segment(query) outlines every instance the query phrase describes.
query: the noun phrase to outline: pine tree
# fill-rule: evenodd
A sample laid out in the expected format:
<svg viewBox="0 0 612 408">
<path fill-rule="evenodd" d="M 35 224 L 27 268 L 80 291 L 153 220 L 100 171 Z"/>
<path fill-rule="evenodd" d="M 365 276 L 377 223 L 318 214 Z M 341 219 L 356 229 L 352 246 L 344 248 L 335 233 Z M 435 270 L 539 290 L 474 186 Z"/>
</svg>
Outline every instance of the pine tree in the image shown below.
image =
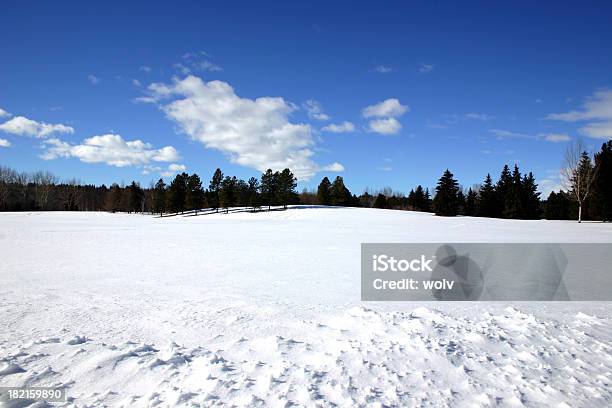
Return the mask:
<svg viewBox="0 0 612 408">
<path fill-rule="evenodd" d="M 279 173 L 277 183 L 278 184 L 276 193 L 278 202 L 280 204 L 286 209 L 288 204 L 295 203 L 297 198 L 297 179 L 290 170 L 287 168 Z"/>
<path fill-rule="evenodd" d="M 421 211 L 427 212 L 431 212 L 432 210 L 432 201 L 429 190 L 430 189 L 426 188 L 424 198 L 423 206 L 423 210 Z"/>
<path fill-rule="evenodd" d="M 259 190 L 260 190 L 259 180 L 255 177 L 251 177 L 248 182 L 248 206 L 252 207 L 254 210 L 260 206 Z"/>
<path fill-rule="evenodd" d="M 188 177 L 186 184 L 186 208 L 189 210 L 195 210 L 196 214 L 199 209 L 202 208 L 204 199 L 204 193 L 201 181 L 198 175 L 194 173 L 194 174 Z"/>
<path fill-rule="evenodd" d="M 512 175 L 509 169 L 509 165 L 504 165 L 495 189 L 497 197 L 498 202 L 497 203 L 498 207 L 496 210 L 496 216 L 505 217 L 506 213 L 507 203 L 509 203 L 512 187 Z"/>
<path fill-rule="evenodd" d="M 154 190 L 153 207 L 154 213 L 158 213 L 162 216 L 165 209 L 166 199 L 165 194 L 166 196 L 166 185 L 162 178 L 160 178 L 155 185 Z"/>
<path fill-rule="evenodd" d="M 497 217 L 499 214 L 498 210 L 499 206 L 498 202 L 499 202 L 497 193 L 493 184 L 490 174 L 487 175 L 483 184 L 480 188 L 479 195 L 479 201 L 477 211 L 478 216 L 483 217 Z"/>
<path fill-rule="evenodd" d="M 465 209 L 464 214 L 467 216 L 475 216 L 476 214 L 477 203 L 478 197 L 475 191 L 472 190 L 472 188 L 469 188 L 466 198 L 465 203 Z"/>
<path fill-rule="evenodd" d="M 436 215 L 443 216 L 455 216 L 458 212 L 458 197 L 459 188 L 458 183 L 454 178 L 453 174 L 447 169 L 439 180 L 436 190 L 436 194 L 433 201 L 434 208 Z"/>
<path fill-rule="evenodd" d="M 209 185 L 209 202 L 212 208 L 213 208 L 218 212 L 220 201 L 219 193 L 223 179 L 223 174 L 221 170 L 217 168 L 213 175 Z"/>
<path fill-rule="evenodd" d="M 226 176 L 221 183 L 219 194 L 219 208 L 225 208 L 227 214 L 229 211 L 229 207 L 235 206 L 236 198 L 236 190 L 237 180 L 235 176 L 234 177 Z"/>
<path fill-rule="evenodd" d="M 276 197 L 277 182 L 278 178 L 278 172 L 274 173 L 270 168 L 261 176 L 261 183 L 260 187 L 261 191 L 261 197 L 264 203 L 268 205 L 269 211 Z"/>
<path fill-rule="evenodd" d="M 522 187 L 522 178 L 518 166 L 515 164 L 509 183 L 505 186 L 504 205 L 502 214 L 504 218 L 515 219 L 523 218 L 523 205 L 522 200 L 523 196 Z M 503 171 L 501 176 L 505 177 Z"/>
<path fill-rule="evenodd" d="M 128 212 L 137 212 L 142 211 L 142 205 L 144 197 L 144 193 L 142 189 L 139 184 L 133 181 L 127 189 L 128 199 Z"/>
<path fill-rule="evenodd" d="M 319 204 L 324 205 L 332 205 L 331 188 L 332 187 L 331 183 L 327 177 L 324 177 L 318 187 L 317 192 L 317 200 Z"/>
<path fill-rule="evenodd" d="M 343 179 L 341 176 L 337 176 L 332 184 L 331 191 L 332 204 L 335 206 L 349 206 L 352 200 L 352 195 L 349 190 L 345 187 Z"/>
<path fill-rule="evenodd" d="M 182 173 L 176 175 L 174 179 L 171 183 L 168 189 L 166 196 L 168 201 L 167 206 L 171 212 L 183 212 L 185 208 L 185 201 L 187 186 L 187 181 L 188 177 L 187 173 Z"/>
<path fill-rule="evenodd" d="M 464 193 L 463 193 L 460 188 L 457 194 L 457 213 L 461 215 L 465 215 L 465 211 L 466 199 Z"/>
<path fill-rule="evenodd" d="M 418 207 L 416 201 L 415 195 L 415 191 L 412 189 L 411 189 L 408 195 L 407 200 L 407 204 L 409 209 L 412 210 L 418 210 Z"/>
<path fill-rule="evenodd" d="M 110 188 L 107 194 L 105 206 L 107 211 L 110 211 L 114 213 L 122 210 L 123 194 L 122 188 L 116 183 L 113 183 Z"/>
<path fill-rule="evenodd" d="M 522 218 L 529 219 L 538 219 L 540 215 L 540 194 L 537 190 L 538 185 L 536 184 L 534 175 L 530 172 L 523 177 L 522 184 Z"/>
<path fill-rule="evenodd" d="M 612 221 L 612 139 L 602 145 L 601 151 L 595 155 L 595 166 L 597 169 L 593 182 L 593 209 L 598 218 L 605 222 Z"/>
<path fill-rule="evenodd" d="M 383 194 L 378 194 L 373 204 L 374 208 L 384 209 L 388 208 L 387 201 L 387 197 Z"/>
</svg>

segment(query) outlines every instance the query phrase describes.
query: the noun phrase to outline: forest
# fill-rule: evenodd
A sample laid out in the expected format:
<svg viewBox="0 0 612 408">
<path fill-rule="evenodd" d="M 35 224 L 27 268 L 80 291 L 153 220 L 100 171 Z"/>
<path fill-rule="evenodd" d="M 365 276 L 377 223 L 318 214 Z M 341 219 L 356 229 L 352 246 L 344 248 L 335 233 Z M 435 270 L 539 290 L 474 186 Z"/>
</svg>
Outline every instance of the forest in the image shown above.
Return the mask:
<svg viewBox="0 0 612 408">
<path fill-rule="evenodd" d="M 297 181 L 290 168 L 279 171 L 266 170 L 259 178 L 252 177 L 247 181 L 223 174 L 220 168 L 215 170 L 206 186 L 198 174 L 178 173 L 168 185 L 162 178 L 145 187 L 134 181 L 127 185 L 98 186 L 80 183 L 76 180 L 61 181 L 50 172 L 42 171 L 31 173 L 19 172 L 0 165 L 0 211 L 101 211 L 139 213 L 173 214 L 207 208 L 220 211 L 233 207 L 246 207 L 256 211 L 297 204 L 359 207 L 432 212 L 440 216 L 454 216 L 458 215 L 516 219 L 571 219 L 612 221 L 612 141 L 608 141 L 591 157 L 581 149 L 566 159 L 565 189 L 554 191 L 545 199 L 541 198 L 533 172 L 522 174 L 518 165 L 503 167 L 496 181 L 488 173 L 483 179 L 482 183 L 466 189 L 460 185 L 450 170 L 444 170 L 433 192 L 419 184 L 405 194 L 387 187 L 380 190 L 365 189 L 360 195 L 353 194 L 346 186 L 343 177 L 337 176 L 332 182 L 327 176 L 322 179 L 316 190 L 297 192 Z"/>
</svg>

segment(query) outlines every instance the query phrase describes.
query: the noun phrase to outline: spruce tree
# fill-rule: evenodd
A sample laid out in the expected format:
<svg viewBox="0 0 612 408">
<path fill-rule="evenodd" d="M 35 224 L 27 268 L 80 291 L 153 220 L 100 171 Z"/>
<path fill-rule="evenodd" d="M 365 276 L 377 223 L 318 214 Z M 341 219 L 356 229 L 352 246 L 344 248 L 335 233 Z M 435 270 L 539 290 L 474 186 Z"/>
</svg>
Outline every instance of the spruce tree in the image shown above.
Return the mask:
<svg viewBox="0 0 612 408">
<path fill-rule="evenodd" d="M 415 195 L 415 191 L 412 189 L 411 189 L 408 195 L 407 202 L 408 208 L 411 210 L 418 210 L 418 207 L 416 201 Z"/>
<path fill-rule="evenodd" d="M 522 178 L 518 166 L 515 164 L 510 181 L 506 186 L 504 197 L 504 205 L 502 214 L 504 218 L 515 219 L 523 218 L 523 205 L 522 201 L 523 197 L 522 184 Z M 505 176 L 502 171 L 502 176 Z"/>
<path fill-rule="evenodd" d="M 209 205 L 213 208 L 218 212 L 219 207 L 220 203 L 219 193 L 223 179 L 223 174 L 221 170 L 217 168 L 213 175 L 209 185 Z"/>
<path fill-rule="evenodd" d="M 332 204 L 335 206 L 349 206 L 352 200 L 352 195 L 349 190 L 345 187 L 343 179 L 341 176 L 337 176 L 332 184 L 331 191 Z"/>
<path fill-rule="evenodd" d="M 167 193 L 168 207 L 171 212 L 183 212 L 185 208 L 185 201 L 187 186 L 187 181 L 188 177 L 187 173 L 182 173 L 176 175 L 174 179 L 171 183 L 168 189 Z"/>
<path fill-rule="evenodd" d="M 384 209 L 388 208 L 387 201 L 387 197 L 383 194 L 378 194 L 373 204 L 374 208 Z"/>
<path fill-rule="evenodd" d="M 287 168 L 279 173 L 277 183 L 278 184 L 276 193 L 279 204 L 283 205 L 284 209 L 286 209 L 288 204 L 295 203 L 297 198 L 297 179 L 290 170 Z"/>
<path fill-rule="evenodd" d="M 270 168 L 261 176 L 261 183 L 260 187 L 261 191 L 261 197 L 264 203 L 268 205 L 269 211 L 276 197 L 276 193 L 278 176 L 278 172 L 274 173 Z"/>
<path fill-rule="evenodd" d="M 504 165 L 495 189 L 497 197 L 497 203 L 498 207 L 495 212 L 497 216 L 505 217 L 506 213 L 507 204 L 510 200 L 510 196 L 512 188 L 512 175 L 509 169 L 509 165 Z"/>
<path fill-rule="evenodd" d="M 317 192 L 317 200 L 319 204 L 324 205 L 332 205 L 331 188 L 332 187 L 331 183 L 327 177 L 324 177 L 318 187 Z"/>
<path fill-rule="evenodd" d="M 144 193 L 142 189 L 139 184 L 134 181 L 128 186 L 127 190 L 128 212 L 138 212 L 142 211 L 142 205 L 144 197 Z"/>
<path fill-rule="evenodd" d="M 460 188 L 457 194 L 457 213 L 460 215 L 465 215 L 465 211 L 466 199 L 464 193 L 463 193 Z"/>
<path fill-rule="evenodd" d="M 497 217 L 498 215 L 499 202 L 497 192 L 493 184 L 490 174 L 487 175 L 483 184 L 480 188 L 479 195 L 479 201 L 477 211 L 477 215 L 481 217 Z"/>
<path fill-rule="evenodd" d="M 593 182 L 593 209 L 598 218 L 605 222 L 612 221 L 612 139 L 602 145 L 601 149 L 595 156 L 595 166 L 597 169 Z"/>
<path fill-rule="evenodd" d="M 522 184 L 522 218 L 529 219 L 538 219 L 540 215 L 540 194 L 537 190 L 538 185 L 536 184 L 534 175 L 530 172 L 523 177 Z"/>
<path fill-rule="evenodd" d="M 237 180 L 235 176 L 234 177 L 226 176 L 221 183 L 219 194 L 219 208 L 225 208 L 227 214 L 229 211 L 229 207 L 235 206 L 236 198 L 236 190 Z"/>
<path fill-rule="evenodd" d="M 194 173 L 194 174 L 188 177 L 186 185 L 186 208 L 189 210 L 195 210 L 196 214 L 199 209 L 202 208 L 204 199 L 204 192 L 201 181 L 198 175 Z"/>
<path fill-rule="evenodd" d="M 260 206 L 259 192 L 260 188 L 259 181 L 256 177 L 251 177 L 248 182 L 248 205 L 254 210 Z"/>
<path fill-rule="evenodd" d="M 470 187 L 466 196 L 464 214 L 467 216 L 474 216 L 476 215 L 477 203 L 478 197 L 475 191 L 472 190 Z"/>
<path fill-rule="evenodd" d="M 154 189 L 153 208 L 155 213 L 159 213 L 162 217 L 165 209 L 166 199 L 165 194 L 166 196 L 166 185 L 162 178 L 160 178 L 155 185 Z"/>
<path fill-rule="evenodd" d="M 454 178 L 453 174 L 447 169 L 446 170 L 440 179 L 436 188 L 436 194 L 433 201 L 433 204 L 436 215 L 443 216 L 455 216 L 458 212 L 458 196 L 459 188 L 458 183 Z"/>
<path fill-rule="evenodd" d="M 427 212 L 431 212 L 432 210 L 432 201 L 429 190 L 430 189 L 426 188 L 424 196 L 423 209 L 422 211 Z"/>
</svg>

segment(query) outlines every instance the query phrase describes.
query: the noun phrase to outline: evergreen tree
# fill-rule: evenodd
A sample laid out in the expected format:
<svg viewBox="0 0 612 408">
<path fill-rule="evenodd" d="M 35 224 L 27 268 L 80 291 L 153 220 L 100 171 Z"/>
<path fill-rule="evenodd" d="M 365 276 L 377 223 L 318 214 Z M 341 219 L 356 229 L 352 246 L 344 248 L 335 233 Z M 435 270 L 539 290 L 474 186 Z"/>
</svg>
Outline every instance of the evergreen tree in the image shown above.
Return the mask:
<svg viewBox="0 0 612 408">
<path fill-rule="evenodd" d="M 508 165 L 504 165 L 495 189 L 497 197 L 498 202 L 497 203 L 496 216 L 505 217 L 506 213 L 507 203 L 509 203 L 512 189 L 512 184 L 513 182 L 512 175 L 509 169 Z"/>
<path fill-rule="evenodd" d="M 204 192 L 201 181 L 198 175 L 194 173 L 194 174 L 188 177 L 186 184 L 186 208 L 189 210 L 195 210 L 197 215 L 197 211 L 203 207 L 204 196 Z"/>
<path fill-rule="evenodd" d="M 219 194 L 219 206 L 226 209 L 226 213 L 229 212 L 229 207 L 235 206 L 236 198 L 236 190 L 237 180 L 235 176 L 233 177 L 226 176 L 221 183 Z"/>
<path fill-rule="evenodd" d="M 138 212 L 142 211 L 142 206 L 144 197 L 144 193 L 142 189 L 139 184 L 133 181 L 127 189 L 128 199 L 128 212 Z"/>
<path fill-rule="evenodd" d="M 284 209 L 286 209 L 288 204 L 295 203 L 297 200 L 297 179 L 290 170 L 290 169 L 286 168 L 281 172 L 280 172 L 277 178 L 277 188 L 276 192 L 278 203 L 284 206 Z"/>
<path fill-rule="evenodd" d="M 384 209 L 388 208 L 387 203 L 387 197 L 383 194 L 378 194 L 373 204 L 374 208 Z"/>
<path fill-rule="evenodd" d="M 248 182 L 248 203 L 247 205 L 251 207 L 255 210 L 256 208 L 260 207 L 259 191 L 260 189 L 259 181 L 256 177 L 251 177 Z"/>
<path fill-rule="evenodd" d="M 483 184 L 480 188 L 479 195 L 479 201 L 477 211 L 477 215 L 481 217 L 497 217 L 499 213 L 498 212 L 498 204 L 499 200 L 494 186 L 490 174 L 487 175 Z"/>
<path fill-rule="evenodd" d="M 184 173 L 177 174 L 174 179 L 171 183 L 168 189 L 166 196 L 168 201 L 167 206 L 171 212 L 183 212 L 185 208 L 185 201 L 187 188 L 187 184 L 188 174 L 183 172 Z"/>
<path fill-rule="evenodd" d="M 595 155 L 595 166 L 597 169 L 593 182 L 593 209 L 598 218 L 605 222 L 612 221 L 612 139 L 602 145 L 601 151 Z"/>
<path fill-rule="evenodd" d="M 465 211 L 466 199 L 464 193 L 463 193 L 460 188 L 457 194 L 457 213 L 461 215 L 465 215 Z"/>
<path fill-rule="evenodd" d="M 528 174 L 523 177 L 522 184 L 522 218 L 529 219 L 538 219 L 540 215 L 540 194 L 537 190 L 537 186 L 535 179 L 531 171 Z"/>
<path fill-rule="evenodd" d="M 220 201 L 219 193 L 223 179 L 223 174 L 221 170 L 217 168 L 213 175 L 209 185 L 209 205 L 213 208 L 218 212 Z"/>
<path fill-rule="evenodd" d="M 160 214 L 162 216 L 165 209 L 166 199 L 165 194 L 166 196 L 166 185 L 162 178 L 160 178 L 155 185 L 154 190 L 153 207 L 153 211 Z"/>
<path fill-rule="evenodd" d="M 510 182 L 507 184 L 504 196 L 504 205 L 502 214 L 504 218 L 515 219 L 523 218 L 523 205 L 522 200 L 523 196 L 522 187 L 522 178 L 518 167 L 515 163 Z"/>
<path fill-rule="evenodd" d="M 318 187 L 317 192 L 317 199 L 319 204 L 324 205 L 332 205 L 331 189 L 332 187 L 331 183 L 327 177 L 324 177 Z"/>
<path fill-rule="evenodd" d="M 428 188 L 426 188 L 424 196 L 423 209 L 424 212 L 431 212 L 432 210 L 432 200 L 430 196 L 430 193 Z"/>
<path fill-rule="evenodd" d="M 261 193 L 261 197 L 264 203 L 268 205 L 268 209 L 271 210 L 271 205 L 275 204 L 276 193 L 278 177 L 278 172 L 274 173 L 270 168 L 261 176 L 261 183 L 260 187 Z"/>
<path fill-rule="evenodd" d="M 477 203 L 478 197 L 475 191 L 472 190 L 472 188 L 469 188 L 465 201 L 465 207 L 464 214 L 467 216 L 474 216 L 476 215 Z"/>
<path fill-rule="evenodd" d="M 453 174 L 447 169 L 439 180 L 436 190 L 436 194 L 433 201 L 434 208 L 436 215 L 443 216 L 455 216 L 458 212 L 458 196 L 459 188 L 458 183 L 454 178 Z"/>
<path fill-rule="evenodd" d="M 352 195 L 349 190 L 345 187 L 342 176 L 337 176 L 332 184 L 331 191 L 332 204 L 335 206 L 349 206 L 352 200 Z"/>
<path fill-rule="evenodd" d="M 566 220 L 573 219 L 572 209 L 573 201 L 569 195 L 562 191 L 556 194 L 553 190 L 550 194 L 544 205 L 544 217 L 548 220 Z"/>
<path fill-rule="evenodd" d="M 106 203 L 105 207 L 107 211 L 110 211 L 114 213 L 122 210 L 123 192 L 121 187 L 117 183 L 113 183 L 110 188 L 107 194 Z"/>
<path fill-rule="evenodd" d="M 411 189 L 408 195 L 407 200 L 407 204 L 409 209 L 412 210 L 418 210 L 418 207 L 416 201 L 415 195 L 415 191 L 412 189 Z"/>
</svg>

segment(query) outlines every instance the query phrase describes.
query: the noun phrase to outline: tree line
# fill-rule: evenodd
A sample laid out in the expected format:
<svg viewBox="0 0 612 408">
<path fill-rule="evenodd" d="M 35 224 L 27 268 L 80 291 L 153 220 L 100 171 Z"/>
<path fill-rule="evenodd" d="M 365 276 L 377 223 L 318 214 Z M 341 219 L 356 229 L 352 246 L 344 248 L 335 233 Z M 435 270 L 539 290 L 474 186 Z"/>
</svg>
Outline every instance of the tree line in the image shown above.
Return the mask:
<svg viewBox="0 0 612 408">
<path fill-rule="evenodd" d="M 612 221 L 612 140 L 602 144 L 601 150 L 591 157 L 579 144 L 568 148 L 563 169 L 565 185 L 563 190 L 553 191 L 546 200 L 541 200 L 534 175 L 530 172 L 522 174 L 517 164 L 512 168 L 505 164 L 496 182 L 488 173 L 481 184 L 467 189 L 462 188 L 449 169 L 440 177 L 433 193 L 419 184 L 406 195 L 386 187 L 378 192 L 367 189 L 357 197 L 346 187 L 343 177 L 337 175 L 332 182 L 327 176 L 322 179 L 316 190 L 297 192 L 297 181 L 290 169 L 275 172 L 269 169 L 258 178 L 252 177 L 246 181 L 233 176 L 224 175 L 221 169 L 216 169 L 206 187 L 198 174 L 180 173 L 167 185 L 162 178 L 145 189 L 134 181 L 127 186 L 114 183 L 110 187 L 82 184 L 75 180 L 61 181 L 50 172 L 21 173 L 0 165 L 0 211 L 62 210 L 81 211 L 144 212 L 164 214 L 197 211 L 206 208 L 218 211 L 232 207 L 247 207 L 254 210 L 294 204 L 345 206 L 434 212 L 442 217 L 459 215 L 516 219 L 582 219 Z"/>
</svg>

